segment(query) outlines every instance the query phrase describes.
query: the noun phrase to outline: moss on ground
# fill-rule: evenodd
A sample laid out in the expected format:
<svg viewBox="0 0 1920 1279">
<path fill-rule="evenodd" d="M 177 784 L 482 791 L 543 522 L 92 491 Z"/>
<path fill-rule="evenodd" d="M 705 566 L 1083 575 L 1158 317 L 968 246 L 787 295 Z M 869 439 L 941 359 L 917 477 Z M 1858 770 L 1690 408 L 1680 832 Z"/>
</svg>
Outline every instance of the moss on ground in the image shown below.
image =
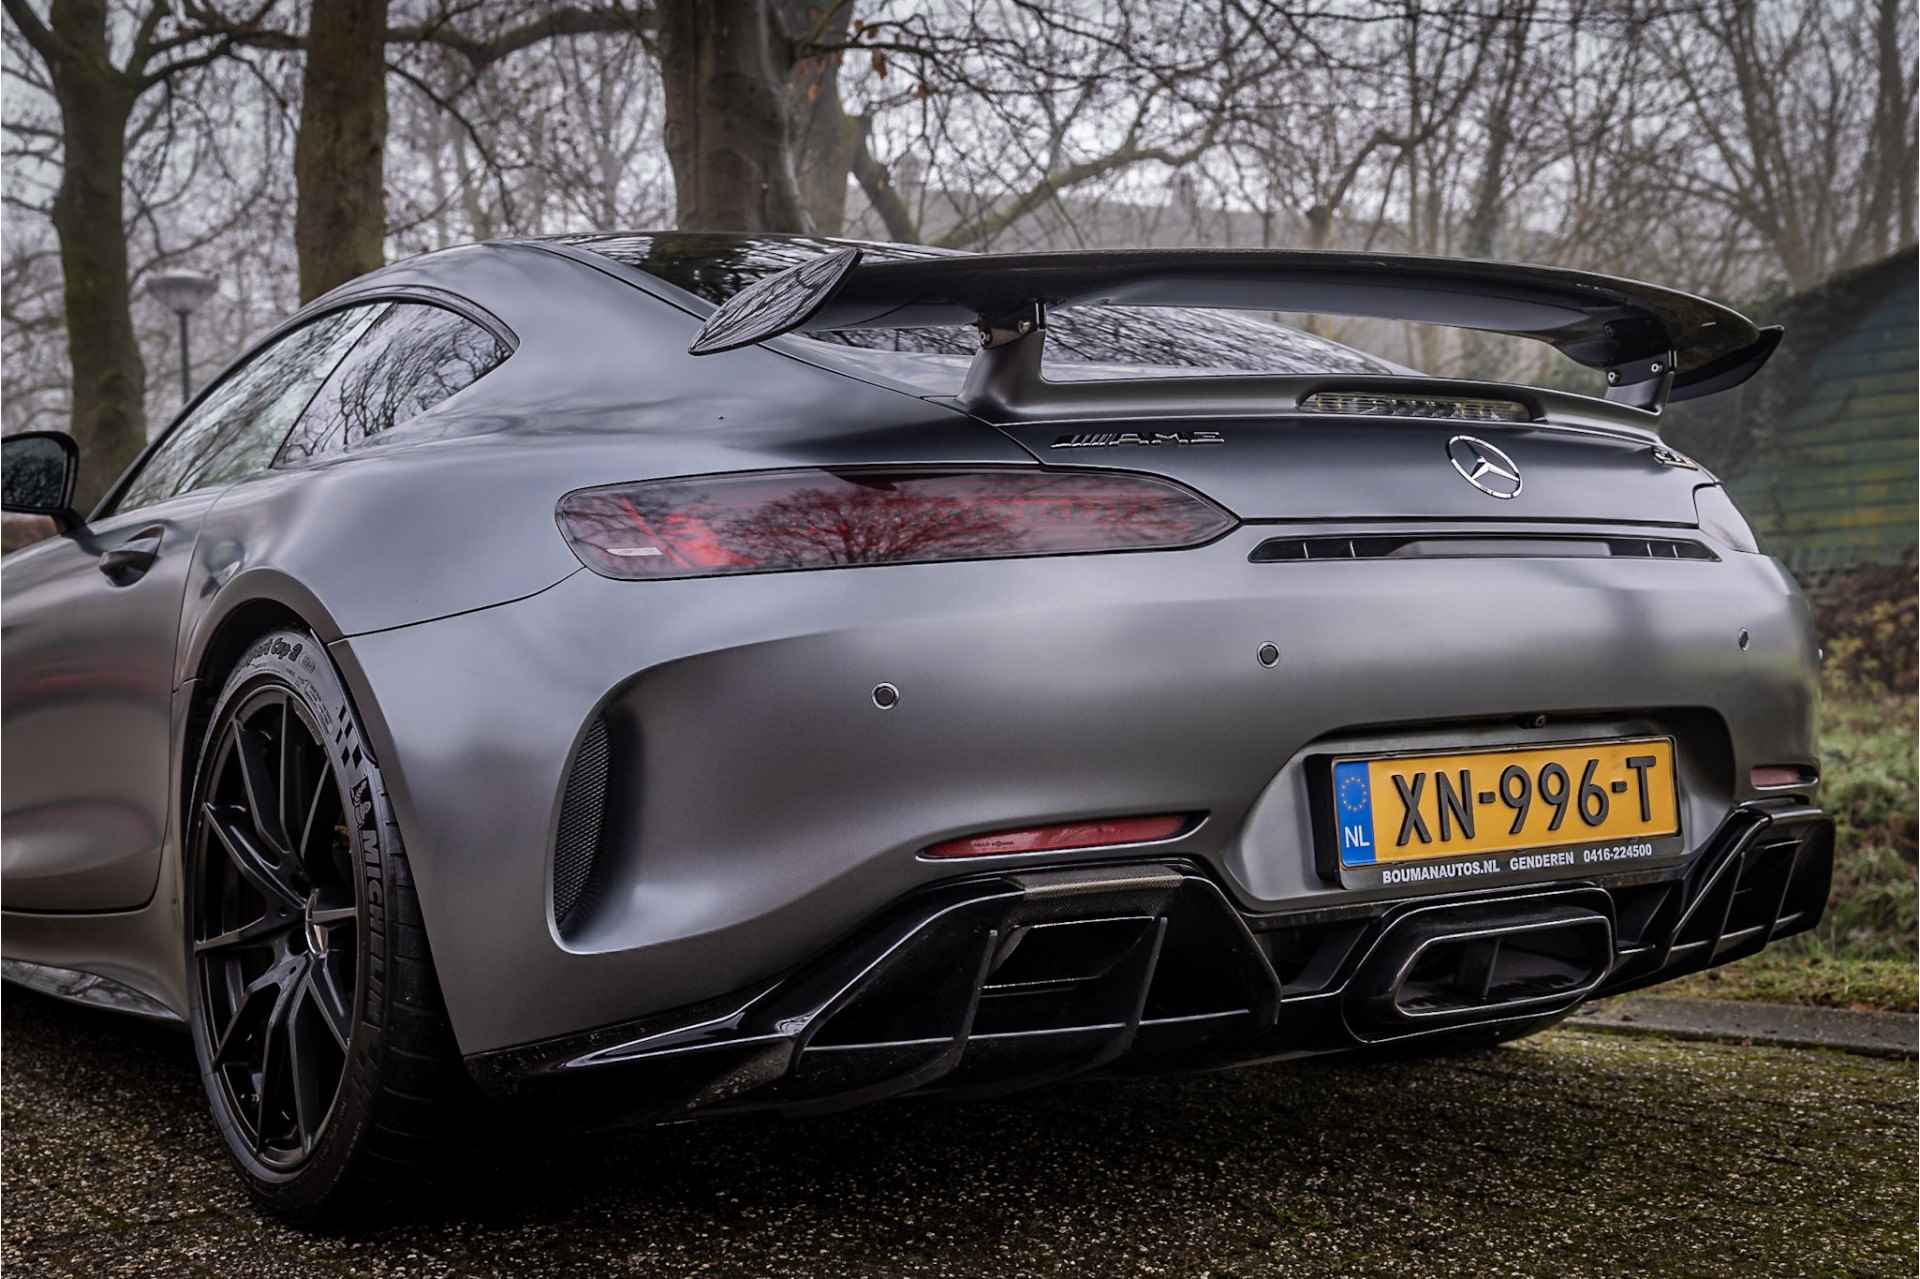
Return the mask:
<svg viewBox="0 0 1920 1279">
<path fill-rule="evenodd" d="M 1906 1012 L 1920 1012 L 1920 972 L 1911 961 L 1835 958 L 1782 946 L 1744 960 L 1652 988 L 1645 994 L 1756 1001 L 1859 1010 Z"/>
<path fill-rule="evenodd" d="M 691 1124 L 582 1143 L 486 1124 L 439 1191 L 404 1195 L 393 1219 L 356 1234 L 302 1234 L 258 1215 L 235 1180 L 207 1116 L 186 1039 L 10 990 L 3 1005 L 0 1261 L 9 1275 L 218 1274 L 234 1279 L 295 1273 L 549 1276 L 675 1274 L 923 1277 L 1392 1276 L 1718 1277 L 1914 1275 L 1917 1080 L 1911 1063 L 1800 1051 L 1608 1036 L 1564 1028 L 1474 1057 L 1268 1066 L 1180 1079 L 1082 1080 L 990 1103 L 896 1102 L 816 1120 Z"/>
</svg>

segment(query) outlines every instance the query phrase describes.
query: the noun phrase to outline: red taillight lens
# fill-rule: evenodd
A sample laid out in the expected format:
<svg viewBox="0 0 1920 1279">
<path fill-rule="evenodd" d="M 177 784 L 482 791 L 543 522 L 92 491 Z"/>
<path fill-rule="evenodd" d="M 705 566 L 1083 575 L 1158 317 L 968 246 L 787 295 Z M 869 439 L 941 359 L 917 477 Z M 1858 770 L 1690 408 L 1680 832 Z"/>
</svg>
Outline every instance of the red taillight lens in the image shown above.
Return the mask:
<svg viewBox="0 0 1920 1279">
<path fill-rule="evenodd" d="M 1178 814 L 1157 816 L 1117 818 L 994 832 L 945 841 L 927 849 L 925 856 L 942 858 L 971 857 L 1068 850 L 1092 847 L 1149 842 L 1173 837 L 1187 826 L 1187 818 Z"/>
<path fill-rule="evenodd" d="M 1814 770 L 1795 765 L 1762 765 L 1753 767 L 1750 771 L 1750 784 L 1757 789 L 1809 786 L 1817 783 L 1818 775 Z"/>
<path fill-rule="evenodd" d="M 1234 518 L 1198 495 L 1167 481 L 1140 475 L 1007 469 L 960 472 L 858 470 L 757 472 L 644 482 L 580 490 L 563 497 L 557 511 L 560 527 L 582 563 L 604 576 L 625 579 L 660 579 L 818 568 L 1187 547 L 1211 540 L 1234 526 Z"/>
</svg>

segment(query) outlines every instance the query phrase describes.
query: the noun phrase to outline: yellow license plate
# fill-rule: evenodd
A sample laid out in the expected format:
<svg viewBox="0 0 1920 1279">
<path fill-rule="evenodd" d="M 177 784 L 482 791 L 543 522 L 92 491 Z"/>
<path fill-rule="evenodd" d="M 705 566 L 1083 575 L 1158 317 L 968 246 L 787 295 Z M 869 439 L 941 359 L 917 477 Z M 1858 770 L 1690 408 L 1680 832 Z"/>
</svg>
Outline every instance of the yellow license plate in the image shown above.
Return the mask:
<svg viewBox="0 0 1920 1279">
<path fill-rule="evenodd" d="M 1333 798 L 1342 865 L 1351 867 L 1420 859 L 1514 851 L 1675 834 L 1680 830 L 1671 738 L 1654 738 L 1586 743 L 1537 748 L 1336 760 L 1333 766 Z"/>
</svg>

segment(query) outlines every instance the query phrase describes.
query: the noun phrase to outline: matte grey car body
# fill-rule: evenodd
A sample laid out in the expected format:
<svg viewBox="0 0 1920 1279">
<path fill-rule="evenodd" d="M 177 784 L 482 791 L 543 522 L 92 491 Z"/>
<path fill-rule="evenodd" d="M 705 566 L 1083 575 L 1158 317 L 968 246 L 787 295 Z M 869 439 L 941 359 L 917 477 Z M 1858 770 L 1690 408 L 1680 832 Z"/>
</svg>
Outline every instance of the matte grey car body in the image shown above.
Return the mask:
<svg viewBox="0 0 1920 1279">
<path fill-rule="evenodd" d="M 1564 999 L 1447 1020 L 1448 1028 L 1534 1029 L 1589 995 L 1725 959 L 1814 922 L 1824 895 L 1815 726 L 1818 653 L 1805 604 L 1783 567 L 1699 513 L 1713 478 L 1660 445 L 1653 411 L 1572 393 L 1430 379 L 1305 336 L 1293 371 L 1161 380 L 1119 399 L 1109 369 L 1059 370 L 1044 404 L 963 397 L 967 359 L 778 335 L 716 355 L 688 354 L 714 303 L 644 269 L 644 238 L 475 245 L 398 263 L 317 300 L 267 341 L 355 303 L 401 302 L 457 312 L 511 353 L 475 381 L 391 430 L 307 460 L 287 457 L 132 510 L 118 504 L 141 465 L 85 524 L 7 559 L 4 573 L 5 953 L 16 980 L 77 970 L 134 992 L 153 1016 L 188 1015 L 181 839 L 208 709 L 234 657 L 261 633 L 292 627 L 316 636 L 356 706 L 405 840 L 458 1053 L 489 1089 L 615 1073 L 669 1047 L 686 1081 L 658 1109 L 839 1103 L 931 1086 L 965 1064 L 981 987 L 1027 916 L 980 925 L 994 942 L 952 1028 L 882 1038 L 896 1055 L 938 1039 L 940 1052 L 848 1082 L 804 1083 L 809 1036 L 948 909 L 1113 893 L 1120 916 L 1179 921 L 1167 894 L 1200 898 L 1260 993 L 1232 1007 L 1260 1024 L 1240 1040 L 1163 1058 L 1173 1066 L 1376 1043 L 1359 1005 L 1372 956 L 1413 908 L 1449 902 L 1483 923 L 1553 929 L 1556 909 L 1607 916 L 1608 957 Z M 670 477 L 846 467 L 1060 470 L 1163 476 L 1232 515 L 1227 532 L 1187 548 L 622 582 L 585 568 L 556 525 L 556 503 L 577 490 Z M 1361 884 L 1324 865 L 1317 759 L 1644 737 L 1674 740 L 1684 836 L 1674 854 L 1618 871 L 1504 871 L 1483 883 Z M 1142 814 L 1189 814 L 1179 834 L 1140 845 L 948 860 L 926 851 L 972 834 Z M 1310 396 L 1331 392 L 1518 403 L 1524 421 L 1307 411 Z M 1794 846 L 1758 941 L 1732 926 L 1742 858 L 1771 838 Z M 1064 1029 L 1121 1028 L 1083 1056 L 1001 1076 L 1016 1083 L 1117 1063 L 1154 1018 L 1150 1001 Z M 1488 445 L 1524 477 L 1509 494 L 1469 482 L 1449 449 L 1464 435 Z M 562 921 L 555 905 L 556 846 L 585 837 L 592 891 Z M 101 557 L 135 542 L 158 553 L 129 581 L 101 571 Z M 1124 948 L 1047 981 L 1104 981 L 1133 960 Z M 1296 926 L 1321 930 L 1292 969 L 1274 939 Z M 1293 1005 L 1325 1013 L 1313 1034 L 1279 1035 Z M 828 993 L 777 1019 L 761 1013 L 804 985 Z M 1786 790 L 1755 787 L 1761 765 L 1801 770 Z M 1688 929 L 1707 907 L 1721 912 L 1701 952 Z"/>
</svg>

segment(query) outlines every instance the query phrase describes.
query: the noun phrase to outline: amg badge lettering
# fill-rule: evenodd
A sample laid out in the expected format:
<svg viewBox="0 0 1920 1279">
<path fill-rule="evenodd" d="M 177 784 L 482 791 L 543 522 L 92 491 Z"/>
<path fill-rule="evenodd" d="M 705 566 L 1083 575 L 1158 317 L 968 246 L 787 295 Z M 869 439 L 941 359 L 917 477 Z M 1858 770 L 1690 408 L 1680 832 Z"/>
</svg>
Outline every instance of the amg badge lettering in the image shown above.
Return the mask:
<svg viewBox="0 0 1920 1279">
<path fill-rule="evenodd" d="M 1131 446 L 1192 445 L 1217 445 L 1225 443 L 1223 433 L 1211 430 L 1190 431 L 1097 433 L 1065 435 L 1057 437 L 1050 447 L 1054 449 Z"/>
</svg>

